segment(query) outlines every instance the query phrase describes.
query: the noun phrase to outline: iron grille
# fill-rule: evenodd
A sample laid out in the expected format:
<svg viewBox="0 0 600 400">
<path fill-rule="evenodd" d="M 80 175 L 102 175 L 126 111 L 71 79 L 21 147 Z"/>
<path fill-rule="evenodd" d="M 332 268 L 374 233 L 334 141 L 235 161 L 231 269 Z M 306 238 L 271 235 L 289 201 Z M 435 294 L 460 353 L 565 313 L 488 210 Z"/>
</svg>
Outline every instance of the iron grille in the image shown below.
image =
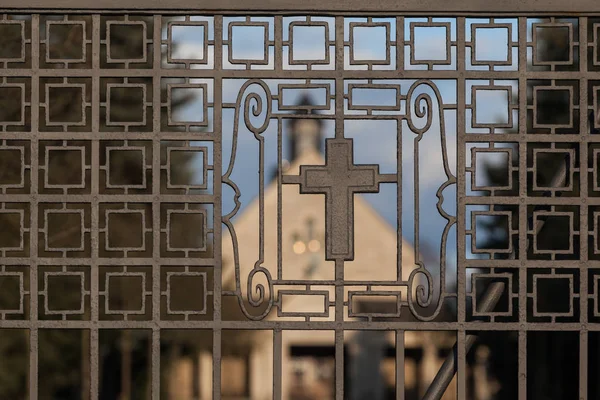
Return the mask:
<svg viewBox="0 0 600 400">
<path fill-rule="evenodd" d="M 266 3 L 247 13 L 242 2 L 225 4 L 220 11 L 160 10 L 134 2 L 129 8 L 111 3 L 103 12 L 88 9 L 36 10 L 9 3 L 0 21 L 0 36 L 17 38 L 0 49 L 1 76 L 0 161 L 0 212 L 8 233 L 0 248 L 0 278 L 8 297 L 0 310 L 0 331 L 19 330 L 26 333 L 28 399 L 51 398 L 40 391 L 40 352 L 49 351 L 47 335 L 65 330 L 82 333 L 82 398 L 102 399 L 102 334 L 127 331 L 120 345 L 130 344 L 141 331 L 147 343 L 148 391 L 130 398 L 160 398 L 166 332 L 195 331 L 208 347 L 212 399 L 226 398 L 230 376 L 224 376 L 222 366 L 251 332 L 268 332 L 269 362 L 253 366 L 271 381 L 267 398 L 289 398 L 289 355 L 305 351 L 287 346 L 286 331 L 325 332 L 331 336 L 334 386 L 328 395 L 340 399 L 351 397 L 348 332 L 386 332 L 393 337 L 395 399 L 405 399 L 405 341 L 407 332 L 447 332 L 456 344 L 427 396 L 440 397 L 457 371 L 457 380 L 448 395 L 468 398 L 468 353 L 480 331 L 516 335 L 518 399 L 528 397 L 528 334 L 561 330 L 576 335 L 580 379 L 572 398 L 588 399 L 589 338 L 598 330 L 598 215 L 598 94 L 600 90 L 600 20 L 589 13 L 595 6 L 549 4 L 545 11 L 530 4 L 515 6 L 517 14 L 491 8 L 488 15 L 474 14 L 461 2 L 454 11 L 437 1 L 423 18 L 423 7 L 414 4 L 404 13 L 395 4 L 367 5 L 345 1 L 331 10 L 286 3 L 277 13 Z M 357 252 L 369 249 L 356 240 L 359 193 L 379 193 L 384 184 L 394 188 L 397 219 L 389 277 L 380 279 L 375 264 L 361 278 L 347 277 Z M 322 161 L 285 168 L 286 125 L 310 120 L 331 126 Z M 361 122 L 374 141 L 379 140 L 369 125 L 384 120 L 393 123 L 395 169 L 387 170 L 379 161 L 359 162 L 362 147 L 346 132 Z M 236 230 L 240 207 L 251 202 L 234 176 L 236 165 L 246 152 L 255 152 L 252 182 L 257 199 L 251 234 Z M 285 219 L 294 220 L 294 206 L 283 205 L 290 190 L 300 199 L 308 195 L 325 213 L 291 241 Z M 482 220 L 492 221 L 507 230 L 503 245 L 488 248 L 476 235 Z M 537 296 L 548 281 L 560 281 L 566 307 L 550 310 Z M 434 213 L 442 219 L 433 261 L 424 256 L 429 235 L 423 215 Z M 284 247 L 293 245 L 315 257 L 308 272 L 292 270 Z M 543 224 L 558 218 L 567 246 L 545 245 Z M 501 183 L 489 183 L 482 177 L 486 156 L 503 160 Z M 287 310 L 284 297 L 321 299 L 319 310 Z M 434 168 L 440 176 L 433 202 L 423 198 L 424 172 Z M 184 30 L 195 31 L 194 51 L 178 52 L 175 37 Z M 567 51 L 555 56 L 542 47 L 547 32 L 558 35 Z M 192 114 L 183 117 L 176 112 L 177 98 L 196 95 Z M 321 103 L 293 103 L 289 92 L 315 93 Z M 489 117 L 478 113 L 492 97 L 500 100 L 499 116 Z M 195 181 L 177 169 L 188 157 L 195 157 Z M 295 45 L 309 33 L 318 52 L 307 54 Z M 62 120 L 59 100 L 67 97 L 78 112 Z M 403 237 L 412 236 L 414 260 L 405 261 Z M 123 180 L 118 168 L 139 171 L 139 180 Z M 437 45 L 435 52 L 427 52 L 418 35 Z M 265 158 L 277 161 L 273 184 Z M 124 299 L 112 298 L 114 288 L 136 296 Z M 330 277 L 310 275 L 325 263 Z M 63 286 L 77 297 L 62 304 Z M 254 34 L 247 50 L 235 42 Z M 369 104 L 360 99 L 368 92 L 377 94 Z M 125 152 L 130 165 L 115 166 Z M 251 260 L 240 246 L 255 249 Z M 136 109 L 133 116 L 120 113 L 127 107 Z M 247 387 L 257 384 L 248 371 Z M 387 298 L 386 308 L 372 302 Z M 56 51 L 67 40 L 73 47 Z M 407 212 L 415 221 L 406 226 Z"/>
</svg>

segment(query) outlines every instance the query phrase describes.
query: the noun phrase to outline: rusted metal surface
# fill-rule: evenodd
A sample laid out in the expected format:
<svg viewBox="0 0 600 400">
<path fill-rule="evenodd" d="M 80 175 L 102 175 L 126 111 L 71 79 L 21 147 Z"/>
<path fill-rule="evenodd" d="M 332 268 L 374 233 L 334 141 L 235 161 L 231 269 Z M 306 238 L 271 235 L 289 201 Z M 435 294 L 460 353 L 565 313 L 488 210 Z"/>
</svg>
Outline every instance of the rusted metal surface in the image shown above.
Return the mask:
<svg viewBox="0 0 600 400">
<path fill-rule="evenodd" d="M 0 150 L 20 155 L 18 178 L 0 180 L 0 213 L 15 215 L 19 225 L 18 238 L 0 249 L 0 275 L 19 278 L 17 307 L 0 311 L 0 329 L 26 329 L 29 333 L 29 377 L 38 377 L 39 332 L 48 329 L 77 329 L 90 331 L 89 398 L 99 398 L 99 330 L 151 330 L 151 398 L 160 399 L 161 336 L 166 329 L 210 330 L 212 339 L 213 398 L 221 399 L 221 360 L 227 330 L 273 331 L 273 398 L 282 399 L 282 332 L 326 330 L 335 333 L 335 399 L 344 400 L 344 334 L 348 331 L 393 331 L 397 336 L 396 360 L 403 360 L 404 331 L 447 331 L 457 335 L 457 344 L 427 398 L 439 398 L 457 370 L 457 396 L 466 399 L 466 356 L 475 338 L 473 331 L 517 331 L 519 400 L 526 399 L 527 332 L 567 330 L 581 335 L 580 399 L 587 399 L 587 334 L 599 330 L 598 271 L 591 266 L 599 259 L 598 120 L 588 116 L 600 106 L 600 20 L 591 17 L 598 12 L 597 1 L 495 1 L 481 5 L 470 0 L 447 3 L 439 1 L 345 1 L 332 4 L 309 1 L 210 2 L 172 1 L 167 5 L 154 1 L 35 1 L 26 4 L 0 0 L 0 27 L 20 30 L 22 39 L 17 50 L 2 53 L 0 90 L 20 103 L 15 118 L 0 121 Z M 269 183 L 264 158 L 266 132 L 276 127 L 276 189 L 280 201 L 284 188 L 296 187 L 301 195 L 321 194 L 325 211 L 323 260 L 333 263 L 332 279 L 286 278 L 281 235 L 286 234 L 279 200 L 275 224 L 266 225 L 265 193 Z M 378 193 L 384 184 L 395 185 L 397 198 L 391 206 L 397 213 L 395 279 L 348 279 L 345 268 L 355 257 L 355 198 L 361 193 Z M 244 194 L 232 173 L 243 152 L 242 131 L 257 155 L 258 194 L 257 258 L 241 261 L 235 220 Z M 300 165 L 298 173 L 283 173 L 282 132 L 284 123 L 297 118 L 333 122 L 333 137 L 327 139 L 323 165 Z M 354 140 L 345 135 L 346 123 L 393 120 L 397 137 L 411 135 L 412 151 L 403 153 L 402 140 L 396 141 L 396 171 L 384 172 L 378 164 L 356 163 Z M 140 153 L 143 177 L 136 185 L 111 181 L 111 151 L 135 151 Z M 81 300 L 76 307 L 56 310 L 49 306 L 48 281 L 57 276 L 81 280 Z M 202 154 L 202 183 L 181 183 L 170 176 L 177 151 Z M 478 218 L 506 219 L 508 238 L 506 249 L 478 247 Z M 551 279 L 568 281 L 567 308 L 557 312 L 538 307 L 538 285 Z M 201 118 L 182 122 L 171 113 L 172 90 L 200 90 Z M 115 309 L 108 305 L 112 282 L 122 277 L 139 279 L 140 305 Z M 51 116 L 52 92 L 70 90 L 81 95 L 81 119 L 60 121 Z M 80 26 L 77 56 L 55 56 L 48 47 L 54 26 Z M 76 183 L 52 180 L 51 152 L 76 152 L 82 177 Z M 108 220 L 123 213 L 140 221 L 140 243 L 113 245 Z M 492 152 L 506 157 L 508 175 L 502 185 L 481 184 L 478 157 Z M 176 277 L 201 281 L 203 297 L 201 307 L 176 309 L 173 299 Z M 202 244 L 175 245 L 171 222 L 182 215 L 193 215 L 202 226 Z M 322 32 L 322 57 L 293 56 L 295 26 Z M 544 221 L 551 216 L 569 220 L 566 248 L 544 248 L 539 237 Z M 59 246 L 51 232 L 52 219 L 59 214 L 75 217 L 81 239 L 76 246 Z M 539 31 L 564 30 L 569 57 L 556 59 L 538 54 Z M 359 312 L 351 307 L 353 295 L 397 296 L 397 313 Z M 424 260 L 426 228 L 421 222 L 423 212 L 440 214 L 436 265 Z M 116 119 L 113 91 L 126 91 L 141 97 L 139 120 Z M 110 31 L 124 27 L 140 37 L 141 46 L 126 57 L 112 55 Z M 325 309 L 318 312 L 284 312 L 282 295 L 322 295 Z M 194 55 L 174 55 L 172 32 L 179 27 L 201 28 Z M 478 34 L 486 30 L 504 31 L 503 59 L 479 55 Z M 479 96 L 483 92 L 507 96 L 500 120 L 478 119 Z M 565 121 L 538 115 L 543 92 L 561 93 L 567 100 Z M 537 154 L 562 153 L 564 166 L 547 185 L 538 180 Z M 383 55 L 368 57 L 355 51 L 358 30 L 379 29 Z M 286 103 L 285 90 L 316 89 L 326 92 L 324 104 L 295 106 Z M 440 176 L 434 207 L 423 211 L 422 175 L 427 168 L 437 168 Z M 413 213 L 414 265 L 402 264 L 403 213 Z M 260 31 L 260 54 L 238 55 L 235 42 L 245 27 Z M 365 104 L 354 98 L 356 90 L 394 91 L 395 104 Z M 442 33 L 442 53 L 423 55 L 419 35 L 430 28 Z M 264 246 L 267 230 L 278 230 L 277 249 Z M 403 365 L 398 363 L 396 399 L 403 399 Z M 433 136 L 439 149 L 434 163 L 424 139 Z M 234 300 L 240 319 L 225 315 L 225 301 Z M 500 280 L 486 287 L 492 291 L 483 296 L 477 280 Z M 30 400 L 38 399 L 37 379 L 29 379 Z M 401 169 L 407 153 L 414 172 L 409 178 Z M 493 309 L 502 294 L 509 298 L 505 311 Z M 233 250 L 230 260 L 222 259 L 224 239 Z M 265 252 L 277 252 L 276 265 L 267 265 Z M 456 316 L 445 319 L 444 310 L 454 303 Z M 411 198 L 414 209 L 406 210 L 402 198 Z M 411 190 L 403 189 L 402 180 L 411 179 Z M 224 210 L 224 198 L 234 205 Z M 448 261 L 456 252 L 456 267 Z M 426 18 L 409 17 L 424 11 Z M 225 88 L 235 88 L 227 99 Z"/>
</svg>

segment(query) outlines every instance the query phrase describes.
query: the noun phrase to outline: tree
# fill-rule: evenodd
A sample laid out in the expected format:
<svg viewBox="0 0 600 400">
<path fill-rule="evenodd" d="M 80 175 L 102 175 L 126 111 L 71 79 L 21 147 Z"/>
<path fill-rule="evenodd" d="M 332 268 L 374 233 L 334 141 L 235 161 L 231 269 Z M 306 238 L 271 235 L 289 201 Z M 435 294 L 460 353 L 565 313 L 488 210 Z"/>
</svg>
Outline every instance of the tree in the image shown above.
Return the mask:
<svg viewBox="0 0 600 400">
<path fill-rule="evenodd" d="M 527 362 L 528 398 L 554 400 L 578 397 L 579 339 L 577 332 L 541 332 L 528 332 L 527 343 Z M 513 399 L 518 397 L 517 362 L 517 344 L 518 336 L 514 333 L 481 332 L 478 343 L 490 347 L 489 371 L 499 384 L 499 391 L 495 394 L 495 399 Z M 573 189 L 569 195 L 579 196 L 579 176 L 568 167 L 571 161 L 576 163 L 579 158 L 578 143 L 572 144 L 557 144 L 556 146 L 573 152 L 575 160 L 570 160 L 570 156 L 565 157 L 565 153 L 537 153 L 536 172 L 528 172 L 527 183 L 528 196 L 550 196 L 550 191 L 534 190 L 533 183 L 542 188 L 551 187 L 561 169 L 567 168 L 567 185 L 572 183 Z M 537 94 L 537 120 L 546 124 L 561 124 L 569 120 L 570 100 L 567 95 L 558 95 L 542 91 Z M 569 220 L 558 215 L 545 218 L 543 226 L 537 235 L 537 249 L 556 250 L 569 248 L 569 237 L 565 233 L 570 231 Z M 540 60 L 568 60 L 571 49 L 560 29 L 544 29 L 538 39 L 538 55 Z M 548 279 L 537 287 L 537 309 L 552 312 L 564 311 L 565 299 L 558 294 L 564 292 L 564 281 Z M 494 218 L 477 227 L 488 232 L 488 239 L 483 248 L 507 249 L 511 239 L 514 250 L 518 248 L 518 238 L 509 236 L 506 220 Z M 484 171 L 489 184 L 499 186 L 506 185 L 506 177 L 509 173 L 507 165 L 487 164 Z M 552 211 L 549 207 L 528 207 L 528 226 L 534 228 L 533 211 L 538 210 Z M 532 241 L 529 235 L 527 259 L 532 260 L 544 258 L 535 252 Z M 550 148 L 548 144 L 528 144 L 527 160 L 534 160 L 533 148 Z M 574 242 L 574 253 L 568 256 L 557 255 L 556 259 L 580 260 L 579 248 Z M 500 195 L 519 196 L 518 183 Z M 540 133 L 539 129 L 533 128 L 531 113 L 528 117 L 528 134 Z M 527 321 L 535 320 L 530 299 L 527 308 Z M 557 206 L 552 212 L 573 211 L 572 207 Z M 599 372 L 591 363 L 587 376 L 594 376 Z M 514 170 L 512 182 L 519 182 L 519 172 Z M 555 70 L 572 70 L 573 66 L 557 66 Z M 509 210 L 510 207 L 496 205 L 495 211 Z M 514 273 L 514 269 L 496 269 L 496 272 Z M 518 286 L 518 275 L 513 273 L 513 287 Z M 518 220 L 513 218 L 513 230 L 519 230 Z M 575 321 L 579 320 L 579 308 L 575 305 Z M 497 259 L 508 258 L 509 254 L 496 254 Z M 513 167 L 519 167 L 518 157 L 513 158 Z M 573 119 L 577 122 L 578 115 L 576 111 Z M 480 287 L 477 292 L 482 293 L 485 288 Z M 590 394 L 590 398 L 596 398 L 598 394 Z M 578 218 L 580 214 L 574 213 L 574 219 Z M 579 61 L 576 54 L 574 65 Z M 543 274 L 547 270 L 537 270 Z M 532 284 L 528 282 L 528 291 Z M 577 30 L 577 23 L 572 29 Z M 590 342 L 590 349 L 595 345 Z"/>
</svg>

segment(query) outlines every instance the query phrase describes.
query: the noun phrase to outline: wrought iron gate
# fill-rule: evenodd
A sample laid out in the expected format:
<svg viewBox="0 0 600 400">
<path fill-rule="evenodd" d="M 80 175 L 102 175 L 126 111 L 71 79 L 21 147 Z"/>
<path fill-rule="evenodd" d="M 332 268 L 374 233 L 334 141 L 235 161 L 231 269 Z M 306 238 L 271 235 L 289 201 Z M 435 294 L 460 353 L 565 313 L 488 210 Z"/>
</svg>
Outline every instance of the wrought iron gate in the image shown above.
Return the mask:
<svg viewBox="0 0 600 400">
<path fill-rule="evenodd" d="M 347 332 L 385 332 L 393 334 L 395 399 L 405 399 L 406 332 L 447 332 L 456 344 L 425 397 L 440 398 L 445 391 L 459 399 L 479 398 L 468 389 L 469 353 L 481 331 L 516 335 L 514 372 L 519 399 L 537 398 L 528 386 L 528 350 L 536 332 L 566 331 L 575 336 L 579 383 L 571 398 L 593 399 L 587 374 L 597 357 L 587 345 L 599 329 L 600 191 L 599 165 L 600 21 L 595 1 L 506 2 L 378 1 L 373 3 L 348 0 L 331 4 L 314 1 L 137 1 L 29 1 L 0 0 L 0 66 L 0 205 L 4 234 L 0 235 L 0 332 L 23 331 L 28 360 L 26 383 L 29 399 L 58 398 L 43 391 L 40 354 L 61 347 L 47 338 L 57 331 L 81 332 L 81 393 L 66 398 L 102 398 L 103 332 L 129 332 L 120 343 L 131 345 L 139 331 L 147 335 L 148 391 L 136 395 L 131 372 L 120 372 L 122 398 L 161 398 L 167 332 L 195 331 L 209 358 L 212 399 L 225 398 L 230 375 L 224 369 L 225 357 L 254 332 L 268 332 L 267 363 L 252 364 L 270 383 L 267 398 L 290 398 L 288 331 L 331 333 L 334 388 L 326 397 L 354 398 Z M 391 276 L 379 279 L 376 255 L 362 276 L 347 273 L 360 247 L 366 252 L 377 240 L 361 245 L 357 239 L 384 235 L 357 223 L 379 217 L 358 212 L 360 195 L 378 193 L 386 185 L 393 187 L 394 203 L 385 203 L 397 214 Z M 285 169 L 285 125 L 302 119 L 332 125 L 322 159 Z M 359 161 L 362 148 L 347 130 L 362 122 L 372 142 L 380 140 L 368 123 L 392 121 L 394 170 L 383 168 L 377 155 L 368 162 Z M 284 206 L 287 190 L 299 199 L 316 194 L 310 207 L 324 207 L 324 217 L 311 222 L 307 240 L 285 229 L 302 203 Z M 243 183 L 258 197 L 249 231 L 238 228 L 235 218 L 251 199 L 244 196 Z M 315 255 L 313 270 L 301 273 L 285 254 L 294 245 L 294 253 Z M 485 221 L 502 228 L 500 244 L 487 246 L 477 232 Z M 440 217 L 434 260 L 425 256 L 432 231 L 424 220 L 434 213 Z M 239 182 L 234 171 L 247 152 L 255 152 L 247 182 Z M 186 52 L 176 51 L 176 37 L 193 31 L 195 45 Z M 547 34 L 555 35 L 566 50 L 557 55 L 542 46 Z M 321 309 L 286 310 L 286 297 L 307 305 L 319 298 Z M 189 95 L 196 96 L 189 116 L 178 115 L 176 101 Z M 434 192 L 424 192 L 426 172 L 435 168 L 439 178 Z M 494 183 L 484 176 L 488 158 L 502 165 Z M 314 93 L 320 103 L 294 103 L 291 99 L 296 92 Z M 556 308 L 540 299 L 548 294 L 565 302 Z M 331 276 L 310 275 L 323 261 Z M 406 261 L 406 235 L 411 236 L 413 259 Z M 315 51 L 306 53 L 298 43 L 308 37 Z M 554 240 L 542 229 L 547 221 L 554 221 Z M 271 186 L 268 156 L 277 161 Z M 495 101 L 493 118 L 480 110 Z M 258 381 L 246 370 L 246 387 Z M 190 397 L 204 398 L 200 391 L 198 382 Z M 195 177 L 186 169 L 194 157 Z M 134 180 L 119 175 L 136 171 Z"/>
</svg>

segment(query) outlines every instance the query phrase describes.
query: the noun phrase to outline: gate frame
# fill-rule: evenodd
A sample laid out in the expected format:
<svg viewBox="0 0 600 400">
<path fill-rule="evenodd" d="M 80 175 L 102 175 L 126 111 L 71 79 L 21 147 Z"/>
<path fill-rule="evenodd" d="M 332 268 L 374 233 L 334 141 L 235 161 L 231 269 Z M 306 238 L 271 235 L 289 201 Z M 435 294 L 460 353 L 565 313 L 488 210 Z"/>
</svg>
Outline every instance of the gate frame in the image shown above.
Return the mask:
<svg viewBox="0 0 600 400">
<path fill-rule="evenodd" d="M 119 2 L 112 0 L 52 0 L 52 6 L 48 7 L 50 0 L 30 0 L 25 8 L 20 0 L 0 0 L 0 11 L 8 13 L 25 13 L 29 14 L 48 13 L 80 13 L 109 15 L 115 13 L 159 14 L 164 15 L 178 13 L 243 14 L 250 15 L 272 13 L 278 15 L 295 14 L 310 15 L 317 14 L 321 15 L 350 16 L 360 14 L 360 16 L 388 14 L 442 16 L 457 18 L 471 16 L 485 16 L 492 13 L 496 16 L 524 17 L 529 16 L 551 16 L 556 15 L 577 17 L 600 16 L 600 7 L 597 0 L 580 0 L 569 2 L 562 0 L 548 0 L 544 3 L 533 0 L 498 0 L 494 1 L 458 0 L 449 3 L 438 0 L 378 0 L 374 1 L 354 0 L 344 0 L 329 4 L 319 0 L 264 0 L 254 1 L 252 5 L 245 4 L 242 0 L 221 0 L 219 5 L 215 6 L 216 1 L 206 0 L 170 0 L 169 6 L 165 7 L 164 0 L 123 0 Z M 465 358 L 467 350 L 465 326 L 461 324 L 460 329 L 456 331 L 458 348 L 457 352 L 458 362 L 458 395 L 465 394 Z M 587 388 L 582 386 L 582 379 L 587 380 L 587 371 L 580 371 L 580 399 L 587 397 Z M 213 388 L 214 394 L 220 391 L 220 371 L 213 371 L 217 380 L 218 387 Z M 281 333 L 281 329 L 273 325 L 265 325 L 265 329 L 272 329 Z M 579 333 L 587 336 L 587 330 L 582 327 Z M 526 395 L 521 386 L 519 398 Z M 519 346 L 525 340 L 519 334 Z M 159 393 L 153 393 L 153 398 L 158 398 Z M 31 399 L 38 397 L 30 393 Z M 587 366 L 587 356 L 583 365 Z M 583 354 L 581 345 L 580 356 Z"/>
</svg>

